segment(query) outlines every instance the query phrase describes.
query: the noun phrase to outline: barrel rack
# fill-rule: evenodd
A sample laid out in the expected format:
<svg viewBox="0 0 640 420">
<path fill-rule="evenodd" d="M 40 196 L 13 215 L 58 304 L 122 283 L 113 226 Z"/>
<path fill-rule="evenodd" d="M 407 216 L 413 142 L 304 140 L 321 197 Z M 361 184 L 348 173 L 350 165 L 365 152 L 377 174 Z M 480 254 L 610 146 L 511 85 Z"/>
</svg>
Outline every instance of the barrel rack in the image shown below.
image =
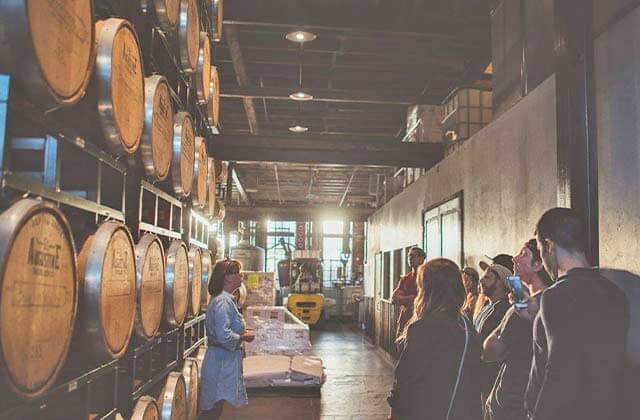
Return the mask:
<svg viewBox="0 0 640 420">
<path fill-rule="evenodd" d="M 96 224 L 108 219 L 115 219 L 125 223 L 137 242 L 142 232 L 151 232 L 166 240 L 181 239 L 188 245 L 208 248 L 210 221 L 192 208 L 189 200 L 180 201 L 159 187 L 144 180 L 140 170 L 123 159 L 115 159 L 88 138 L 58 127 L 46 113 L 34 112 L 30 109 L 20 111 L 41 125 L 37 136 L 10 138 L 9 121 L 10 107 L 23 107 L 10 100 L 10 75 L 0 74 L 0 209 L 6 208 L 11 201 L 24 196 L 38 197 L 55 203 L 68 215 L 82 214 Z M 194 356 L 198 348 L 206 342 L 205 319 L 203 315 L 187 318 L 181 327 L 171 328 L 164 326 L 154 339 L 143 343 L 133 336 L 123 359 L 87 366 L 75 362 L 73 353 L 69 355 L 55 385 L 42 397 L 29 401 L 20 400 L 5 389 L 0 389 L 4 396 L 0 401 L 0 420 L 22 418 L 26 419 L 75 418 L 115 419 L 116 413 L 130 414 L 137 399 L 144 395 L 156 393 L 168 372 L 181 369 L 185 358 Z M 150 23 L 146 10 L 141 10 L 139 18 L 145 73 L 162 72 L 170 82 L 172 98 L 177 109 L 191 111 L 197 132 L 218 134 L 217 128 L 208 126 L 207 119 L 197 104 L 192 87 L 176 61 L 166 34 Z M 68 169 L 73 168 L 77 171 L 79 164 L 90 169 L 85 179 L 69 182 Z M 205 7 L 203 19 L 204 30 L 210 31 Z"/>
</svg>

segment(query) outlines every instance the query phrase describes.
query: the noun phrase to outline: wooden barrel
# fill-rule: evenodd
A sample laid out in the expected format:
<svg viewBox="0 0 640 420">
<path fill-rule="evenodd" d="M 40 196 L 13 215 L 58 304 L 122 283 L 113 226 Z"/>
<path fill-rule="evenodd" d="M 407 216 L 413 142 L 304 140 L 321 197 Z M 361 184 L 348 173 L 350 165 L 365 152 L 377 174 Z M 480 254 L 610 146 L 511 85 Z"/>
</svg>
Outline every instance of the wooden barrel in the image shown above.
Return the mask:
<svg viewBox="0 0 640 420">
<path fill-rule="evenodd" d="M 196 419 L 198 415 L 199 380 L 199 368 L 198 361 L 193 357 L 185 359 L 182 373 L 186 389 L 186 402 L 189 419 Z"/>
<path fill-rule="evenodd" d="M 66 358 L 71 340 L 76 315 L 78 295 L 75 248 L 70 228 L 63 214 L 53 205 L 37 200 L 25 199 L 17 202 L 0 215 L 0 366 L 12 390 L 23 398 L 35 398 L 44 394 L 53 383 Z"/>
<path fill-rule="evenodd" d="M 209 37 L 206 32 L 201 32 L 200 37 L 200 45 L 196 69 L 195 76 L 196 91 L 199 104 L 204 104 L 208 102 L 210 97 L 211 67 L 211 46 Z"/>
<path fill-rule="evenodd" d="M 93 57 L 94 31 L 92 19 L 93 13 L 91 0 L 63 0 L 53 1 L 31 0 L 0 1 L 0 72 L 10 73 L 37 104 L 46 107 L 74 104 L 83 96 L 91 76 L 94 62 Z"/>
<path fill-rule="evenodd" d="M 165 291 L 165 297 L 164 310 L 166 322 L 171 326 L 179 326 L 183 323 L 187 313 L 189 292 L 189 264 L 188 251 L 186 246 L 181 240 L 174 240 L 167 251 L 166 256 Z"/>
<path fill-rule="evenodd" d="M 96 24 L 97 53 L 96 66 L 96 78 L 98 89 L 98 112 L 103 133 L 109 152 L 119 155 L 135 153 L 139 146 L 144 127 L 145 113 L 145 98 L 144 77 L 141 53 L 136 32 L 128 21 L 122 19 L 110 18 Z"/>
<path fill-rule="evenodd" d="M 176 27 L 178 22 L 180 7 L 180 0 L 142 0 L 142 5 L 145 10 L 153 8 L 157 20 L 160 27 L 165 30 L 174 30 Z"/>
<path fill-rule="evenodd" d="M 210 3 L 208 4 L 209 10 L 209 14 L 212 20 L 211 24 L 213 31 L 213 40 L 217 42 L 221 40 L 222 36 L 223 14 L 223 0 L 206 0 Z"/>
<path fill-rule="evenodd" d="M 190 302 L 191 314 L 194 316 L 200 315 L 202 279 L 203 275 L 202 262 L 202 257 L 201 248 L 194 246 L 192 246 L 189 252 L 189 260 Z"/>
<path fill-rule="evenodd" d="M 155 336 L 160 326 L 163 313 L 165 268 L 164 249 L 161 241 L 154 234 L 144 234 L 135 248 L 136 266 L 136 279 L 137 297 L 135 330 L 137 335 L 141 338 L 149 340 Z"/>
<path fill-rule="evenodd" d="M 217 181 L 216 172 L 216 162 L 214 158 L 208 158 L 208 175 L 207 180 L 208 190 L 208 202 L 206 207 L 205 205 L 205 213 L 209 218 L 213 218 L 215 215 L 215 208 L 217 191 L 216 190 Z"/>
<path fill-rule="evenodd" d="M 209 301 L 210 296 L 208 292 L 208 286 L 211 276 L 213 268 L 214 263 L 211 251 L 207 250 L 202 250 L 202 276 L 201 299 L 201 303 L 200 307 L 202 312 L 206 312 Z"/>
<path fill-rule="evenodd" d="M 217 69 L 215 66 L 211 66 L 211 71 L 210 76 L 211 80 L 209 86 L 210 91 L 209 94 L 209 99 L 206 105 L 207 105 L 206 114 L 209 125 L 213 127 L 217 127 L 219 123 L 220 106 L 219 89 L 219 77 Z"/>
<path fill-rule="evenodd" d="M 140 145 L 141 157 L 146 174 L 152 182 L 164 180 L 168 175 L 172 156 L 173 122 L 174 113 L 169 86 L 166 79 L 160 75 L 154 75 L 145 79 L 145 109 L 144 130 Z"/>
<path fill-rule="evenodd" d="M 184 378 L 180 372 L 171 372 L 168 375 L 164 386 L 161 391 L 158 399 L 158 403 L 162 420 L 186 420 L 188 415 L 186 389 Z"/>
<path fill-rule="evenodd" d="M 130 420 L 160 420 L 160 414 L 158 406 L 155 399 L 150 396 L 143 396 L 138 399 L 135 405 Z"/>
<path fill-rule="evenodd" d="M 194 179 L 193 177 L 194 184 L 192 188 L 194 192 L 193 197 L 193 205 L 198 209 L 202 209 L 207 205 L 208 183 L 208 166 L 209 162 L 206 141 L 204 137 L 195 137 L 195 142 Z"/>
<path fill-rule="evenodd" d="M 200 15 L 197 0 L 181 0 L 178 27 L 179 58 L 183 70 L 188 74 L 193 73 L 196 69 L 200 44 Z"/>
<path fill-rule="evenodd" d="M 82 341 L 82 351 L 92 358 L 100 361 L 121 358 L 126 351 L 133 329 L 136 310 L 136 266 L 134 246 L 130 233 L 124 224 L 114 221 L 107 221 L 100 225 L 95 233 L 87 238 L 78 257 L 78 269 L 81 294 L 79 302 L 79 319 L 78 332 Z"/>
<path fill-rule="evenodd" d="M 191 194 L 194 174 L 195 146 L 195 135 L 192 118 L 188 112 L 178 112 L 174 117 L 173 142 L 172 148 L 173 152 L 171 167 L 173 191 L 179 196 L 187 197 Z"/>
<path fill-rule="evenodd" d="M 203 345 L 198 348 L 198 351 L 196 356 L 196 360 L 198 363 L 198 375 L 200 379 L 201 377 L 201 373 L 207 349 L 207 345 Z"/>
</svg>

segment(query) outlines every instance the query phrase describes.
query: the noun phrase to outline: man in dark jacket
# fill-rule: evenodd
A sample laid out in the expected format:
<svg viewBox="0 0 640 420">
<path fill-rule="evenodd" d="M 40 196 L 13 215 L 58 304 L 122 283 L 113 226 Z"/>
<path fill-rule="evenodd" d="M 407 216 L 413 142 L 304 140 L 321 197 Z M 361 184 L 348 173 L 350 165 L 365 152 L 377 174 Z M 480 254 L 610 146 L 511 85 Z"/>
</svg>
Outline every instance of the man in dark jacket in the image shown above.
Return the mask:
<svg viewBox="0 0 640 420">
<path fill-rule="evenodd" d="M 555 208 L 546 212 L 536 224 L 536 239 L 546 270 L 557 282 L 542 294 L 539 311 L 534 321 L 533 344 L 534 353 L 525 402 L 530 420 L 598 420 L 622 418 L 619 411 L 622 402 L 625 352 L 625 339 L 628 326 L 628 308 L 622 291 L 597 271 L 589 269 L 586 257 L 585 229 L 580 219 L 572 209 Z"/>
<path fill-rule="evenodd" d="M 489 303 L 484 307 L 475 320 L 475 327 L 481 343 L 485 340 L 500 323 L 509 307 L 509 303 L 507 299 L 508 283 L 507 278 L 513 273 L 508 268 L 500 264 L 494 263 L 490 266 L 484 265 L 484 274 L 480 280 L 481 288 L 483 294 L 488 297 Z M 484 372 L 484 381 L 482 389 L 482 401 L 485 402 L 500 370 L 500 364 L 493 361 L 485 361 L 483 362 Z"/>
</svg>

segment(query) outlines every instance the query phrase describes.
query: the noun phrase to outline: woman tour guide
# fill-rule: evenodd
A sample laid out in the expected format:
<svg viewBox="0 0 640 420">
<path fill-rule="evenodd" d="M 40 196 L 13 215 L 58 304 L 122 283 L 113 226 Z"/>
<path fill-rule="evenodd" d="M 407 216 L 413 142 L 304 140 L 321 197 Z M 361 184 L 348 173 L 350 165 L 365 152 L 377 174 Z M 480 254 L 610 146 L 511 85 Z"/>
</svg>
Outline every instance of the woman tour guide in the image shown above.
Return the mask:
<svg viewBox="0 0 640 420">
<path fill-rule="evenodd" d="M 252 331 L 246 330 L 245 323 L 237 307 L 232 294 L 242 283 L 241 268 L 239 261 L 227 259 L 216 262 L 207 288 L 212 298 L 206 311 L 206 326 L 208 345 L 202 368 L 199 420 L 220 419 L 225 401 L 234 406 L 246 405 L 248 401 L 243 379 L 241 350 L 240 345 L 242 341 L 252 341 L 255 337 Z"/>
</svg>

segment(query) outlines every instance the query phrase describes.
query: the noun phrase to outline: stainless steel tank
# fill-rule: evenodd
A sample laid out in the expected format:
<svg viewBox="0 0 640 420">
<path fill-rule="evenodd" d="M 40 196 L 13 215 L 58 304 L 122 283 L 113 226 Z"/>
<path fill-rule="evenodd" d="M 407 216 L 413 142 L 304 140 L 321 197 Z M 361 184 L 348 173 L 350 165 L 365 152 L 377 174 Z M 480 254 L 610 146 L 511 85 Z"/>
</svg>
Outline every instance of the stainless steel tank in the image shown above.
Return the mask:
<svg viewBox="0 0 640 420">
<path fill-rule="evenodd" d="M 243 271 L 265 271 L 265 249 L 251 245 L 248 241 L 242 240 L 235 247 L 231 248 L 230 254 L 230 258 L 240 261 Z"/>
</svg>

